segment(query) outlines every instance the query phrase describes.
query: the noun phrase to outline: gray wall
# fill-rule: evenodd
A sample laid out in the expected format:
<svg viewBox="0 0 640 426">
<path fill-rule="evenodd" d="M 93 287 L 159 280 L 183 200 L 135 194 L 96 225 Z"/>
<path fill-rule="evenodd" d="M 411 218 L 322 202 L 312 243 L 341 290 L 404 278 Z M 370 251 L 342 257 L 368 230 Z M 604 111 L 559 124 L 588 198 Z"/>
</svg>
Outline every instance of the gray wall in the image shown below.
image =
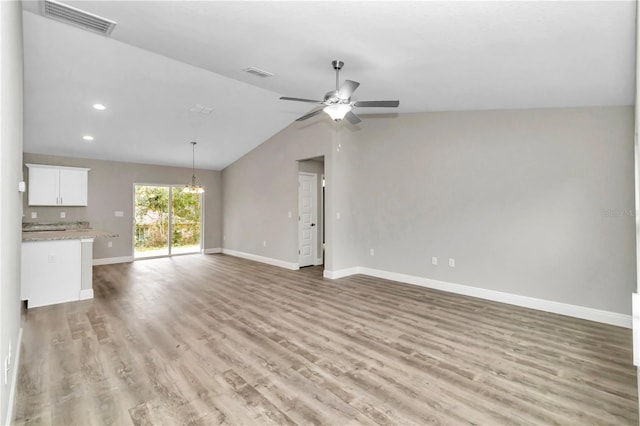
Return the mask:
<svg viewBox="0 0 640 426">
<path fill-rule="evenodd" d="M 0 379 L 0 421 L 4 424 L 9 408 L 10 385 L 17 370 L 15 360 L 18 352 L 17 341 L 20 325 L 20 288 L 21 236 L 20 231 L 22 196 L 18 191 L 18 184 L 22 179 L 21 161 L 23 141 L 23 79 L 22 14 L 20 2 L 0 2 L 0 78 L 0 191 L 3 197 L 0 206 L 0 365 L 4 365 L 4 360 L 8 355 L 10 341 L 12 346 L 11 363 L 7 383 Z"/>
<path fill-rule="evenodd" d="M 133 256 L 133 183 L 146 184 L 185 184 L 190 181 L 192 170 L 188 168 L 171 167 L 53 156 L 24 153 L 24 163 L 45 164 L 89 168 L 88 207 L 27 207 L 27 196 L 24 197 L 24 222 L 40 222 L 82 220 L 89 220 L 93 228 L 117 233 L 120 237 L 111 239 L 99 238 L 94 241 L 94 259 Z M 196 170 L 197 181 L 205 187 L 204 202 L 204 249 L 220 248 L 222 244 L 221 233 L 222 214 L 221 197 L 221 171 Z M 115 217 L 114 211 L 124 211 L 124 217 Z M 60 211 L 66 212 L 66 219 L 60 219 Z M 38 213 L 37 219 L 30 219 L 33 211 Z M 25 178 L 28 182 L 28 169 L 24 167 Z M 107 247 L 107 241 L 112 241 L 113 247 Z"/>
<path fill-rule="evenodd" d="M 626 314 L 630 313 L 630 295 L 635 286 L 633 128 L 633 109 L 629 107 L 411 114 L 368 119 L 359 132 L 345 135 L 357 150 L 356 176 L 352 189 L 358 220 L 359 264 L 368 267 Z M 432 255 L 440 257 L 438 266 L 430 265 Z M 456 268 L 447 267 L 448 258 L 455 258 Z M 369 248 L 375 248 L 375 256 L 369 256 Z"/>
<path fill-rule="evenodd" d="M 298 197 L 298 160 L 321 156 L 325 156 L 325 163 L 331 159 L 332 149 L 332 124 L 325 121 L 310 120 L 302 123 L 295 122 L 223 170 L 223 219 L 224 248 L 293 263 L 298 263 L 297 203 Z M 332 178 L 331 170 L 325 170 L 327 185 L 326 192 L 331 195 L 330 183 Z M 325 263 L 331 264 L 330 253 L 325 253 Z M 333 208 L 328 194 L 326 205 L 328 209 Z M 327 239 L 331 231 L 327 224 Z M 287 217 L 291 211 L 291 218 Z"/>
<path fill-rule="evenodd" d="M 287 210 L 296 211 L 296 160 L 326 153 L 328 257 L 325 268 L 331 271 L 362 266 L 626 314 L 630 314 L 630 294 L 635 286 L 633 142 L 633 109 L 629 107 L 402 114 L 370 116 L 359 126 L 335 125 L 322 118 L 305 126 L 295 123 L 223 171 L 225 247 L 291 262 L 297 262 L 297 227 L 286 220 Z M 456 268 L 447 267 L 447 258 L 455 258 Z M 431 256 L 439 256 L 439 266 L 431 266 Z"/>
</svg>

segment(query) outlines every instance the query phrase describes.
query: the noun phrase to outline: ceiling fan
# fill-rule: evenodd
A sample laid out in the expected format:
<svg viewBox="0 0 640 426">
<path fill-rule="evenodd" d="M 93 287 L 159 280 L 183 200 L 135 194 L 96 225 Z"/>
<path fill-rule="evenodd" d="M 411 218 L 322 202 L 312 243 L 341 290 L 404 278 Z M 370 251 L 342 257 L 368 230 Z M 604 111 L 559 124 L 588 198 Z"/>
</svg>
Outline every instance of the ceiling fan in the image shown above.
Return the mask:
<svg viewBox="0 0 640 426">
<path fill-rule="evenodd" d="M 399 100 L 387 101 L 352 101 L 351 96 L 361 83 L 349 80 L 345 80 L 341 87 L 339 84 L 339 72 L 344 65 L 344 62 L 339 60 L 333 60 L 332 65 L 336 73 L 336 87 L 335 91 L 330 91 L 325 94 L 323 101 L 290 97 L 281 97 L 280 100 L 286 100 L 319 104 L 321 105 L 303 116 L 299 117 L 296 121 L 302 121 L 314 116 L 324 111 L 335 121 L 339 121 L 345 118 L 352 124 L 360 123 L 361 119 L 352 110 L 358 107 L 399 107 Z"/>
</svg>

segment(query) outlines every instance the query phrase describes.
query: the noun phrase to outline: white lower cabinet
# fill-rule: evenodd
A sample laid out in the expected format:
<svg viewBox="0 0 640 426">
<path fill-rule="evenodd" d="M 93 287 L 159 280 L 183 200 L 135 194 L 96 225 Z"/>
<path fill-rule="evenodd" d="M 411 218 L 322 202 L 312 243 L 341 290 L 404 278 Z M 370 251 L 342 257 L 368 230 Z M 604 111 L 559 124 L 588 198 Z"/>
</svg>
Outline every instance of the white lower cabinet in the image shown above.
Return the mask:
<svg viewBox="0 0 640 426">
<path fill-rule="evenodd" d="M 21 299 L 28 300 L 28 308 L 79 300 L 81 297 L 81 278 L 82 258 L 81 243 L 79 239 L 69 240 L 35 241 L 22 243 L 22 272 Z"/>
</svg>

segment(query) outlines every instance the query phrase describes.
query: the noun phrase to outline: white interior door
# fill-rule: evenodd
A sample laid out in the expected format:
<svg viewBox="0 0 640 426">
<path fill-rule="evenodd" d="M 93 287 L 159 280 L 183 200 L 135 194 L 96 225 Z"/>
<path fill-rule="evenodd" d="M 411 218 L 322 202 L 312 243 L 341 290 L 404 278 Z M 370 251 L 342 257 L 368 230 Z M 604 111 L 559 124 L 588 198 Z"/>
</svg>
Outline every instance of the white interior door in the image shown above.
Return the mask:
<svg viewBox="0 0 640 426">
<path fill-rule="evenodd" d="M 317 174 L 299 172 L 299 192 L 298 196 L 299 200 L 299 266 L 301 267 L 314 265 L 316 257 L 317 237 Z"/>
</svg>

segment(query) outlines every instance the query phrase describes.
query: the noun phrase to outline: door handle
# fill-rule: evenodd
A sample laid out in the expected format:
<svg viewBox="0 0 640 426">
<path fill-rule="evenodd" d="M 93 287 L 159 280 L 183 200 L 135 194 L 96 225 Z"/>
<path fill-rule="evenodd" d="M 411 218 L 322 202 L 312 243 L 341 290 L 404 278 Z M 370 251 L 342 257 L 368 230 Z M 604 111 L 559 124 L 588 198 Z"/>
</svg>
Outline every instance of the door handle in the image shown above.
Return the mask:
<svg viewBox="0 0 640 426">
<path fill-rule="evenodd" d="M 317 226 L 315 225 L 317 224 L 313 223 L 309 225 L 312 227 Z"/>
</svg>

